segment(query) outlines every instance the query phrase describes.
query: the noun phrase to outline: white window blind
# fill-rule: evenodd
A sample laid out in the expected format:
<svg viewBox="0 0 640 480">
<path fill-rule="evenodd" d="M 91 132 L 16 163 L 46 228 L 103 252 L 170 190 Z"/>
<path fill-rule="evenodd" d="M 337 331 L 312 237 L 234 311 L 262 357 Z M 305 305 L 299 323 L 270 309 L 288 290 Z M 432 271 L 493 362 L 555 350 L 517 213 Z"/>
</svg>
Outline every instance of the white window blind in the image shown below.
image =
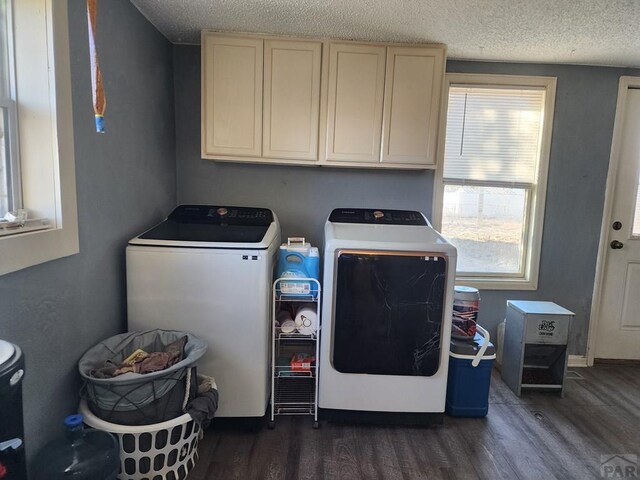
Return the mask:
<svg viewBox="0 0 640 480">
<path fill-rule="evenodd" d="M 444 165 L 444 181 L 489 181 L 498 184 L 533 184 L 536 180 L 536 172 L 540 151 L 542 127 L 544 115 L 545 89 L 541 88 L 529 88 L 525 89 L 505 88 L 462 87 L 451 85 L 449 92 L 449 100 Z"/>
</svg>

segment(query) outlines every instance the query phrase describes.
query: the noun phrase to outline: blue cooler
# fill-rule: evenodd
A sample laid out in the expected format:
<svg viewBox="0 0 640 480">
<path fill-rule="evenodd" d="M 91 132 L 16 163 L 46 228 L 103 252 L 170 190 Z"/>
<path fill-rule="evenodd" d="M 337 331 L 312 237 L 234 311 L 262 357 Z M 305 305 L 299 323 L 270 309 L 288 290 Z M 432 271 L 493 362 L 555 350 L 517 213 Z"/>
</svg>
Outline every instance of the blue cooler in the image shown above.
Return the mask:
<svg viewBox="0 0 640 480">
<path fill-rule="evenodd" d="M 477 325 L 477 332 L 473 340 L 467 340 L 452 338 L 450 350 L 449 368 L 445 410 L 448 415 L 462 417 L 485 417 L 488 412 L 488 401 L 493 361 L 496 357 L 494 345 L 490 341 L 489 333 L 479 325 Z"/>
</svg>

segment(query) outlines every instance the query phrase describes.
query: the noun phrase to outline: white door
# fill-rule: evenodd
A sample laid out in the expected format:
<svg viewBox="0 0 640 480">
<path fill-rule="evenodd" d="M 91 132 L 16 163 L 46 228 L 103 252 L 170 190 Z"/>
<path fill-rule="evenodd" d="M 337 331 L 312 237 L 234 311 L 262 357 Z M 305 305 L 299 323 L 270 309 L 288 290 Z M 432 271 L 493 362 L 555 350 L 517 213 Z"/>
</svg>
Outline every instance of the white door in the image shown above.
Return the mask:
<svg viewBox="0 0 640 480">
<path fill-rule="evenodd" d="M 612 195 L 611 214 L 608 226 L 608 237 L 602 237 L 606 242 L 606 252 L 604 256 L 603 279 L 597 325 L 595 345 L 595 358 L 612 359 L 640 359 L 640 193 L 639 189 L 640 159 L 640 89 L 628 88 L 626 92 L 626 101 L 617 107 L 623 110 L 617 113 L 611 161 L 617 161 L 617 172 L 609 172 L 615 175 L 615 182 L 608 185 Z"/>
</svg>

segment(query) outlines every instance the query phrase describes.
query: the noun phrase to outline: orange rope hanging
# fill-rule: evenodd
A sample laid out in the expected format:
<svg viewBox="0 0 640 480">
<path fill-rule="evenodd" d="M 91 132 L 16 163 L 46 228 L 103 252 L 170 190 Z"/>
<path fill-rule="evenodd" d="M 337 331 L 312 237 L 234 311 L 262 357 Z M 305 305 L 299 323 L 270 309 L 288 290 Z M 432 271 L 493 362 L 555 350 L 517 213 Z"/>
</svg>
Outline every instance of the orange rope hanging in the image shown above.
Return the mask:
<svg viewBox="0 0 640 480">
<path fill-rule="evenodd" d="M 97 0 L 87 0 L 87 9 L 89 33 L 89 44 L 91 68 L 92 92 L 96 126 L 96 131 L 100 133 L 104 133 L 104 115 L 106 104 L 103 81 L 95 45 L 97 8 L 96 4 Z"/>
</svg>

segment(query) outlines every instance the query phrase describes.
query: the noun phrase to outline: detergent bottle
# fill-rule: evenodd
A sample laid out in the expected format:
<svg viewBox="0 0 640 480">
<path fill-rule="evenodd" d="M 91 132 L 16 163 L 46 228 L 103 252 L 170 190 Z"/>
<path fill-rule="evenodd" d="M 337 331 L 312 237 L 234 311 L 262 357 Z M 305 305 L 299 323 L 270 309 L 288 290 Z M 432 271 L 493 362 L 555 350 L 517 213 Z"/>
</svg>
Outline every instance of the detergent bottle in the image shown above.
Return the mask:
<svg viewBox="0 0 640 480">
<path fill-rule="evenodd" d="M 277 272 L 277 277 L 288 280 L 280 282 L 281 293 L 296 296 L 308 296 L 315 297 L 317 294 L 317 288 L 316 283 L 306 280 L 296 280 L 299 279 L 308 279 L 319 280 L 319 269 L 320 261 L 318 248 L 313 246 L 306 242 L 304 237 L 289 237 L 287 243 L 282 244 L 280 247 Z"/>
</svg>

